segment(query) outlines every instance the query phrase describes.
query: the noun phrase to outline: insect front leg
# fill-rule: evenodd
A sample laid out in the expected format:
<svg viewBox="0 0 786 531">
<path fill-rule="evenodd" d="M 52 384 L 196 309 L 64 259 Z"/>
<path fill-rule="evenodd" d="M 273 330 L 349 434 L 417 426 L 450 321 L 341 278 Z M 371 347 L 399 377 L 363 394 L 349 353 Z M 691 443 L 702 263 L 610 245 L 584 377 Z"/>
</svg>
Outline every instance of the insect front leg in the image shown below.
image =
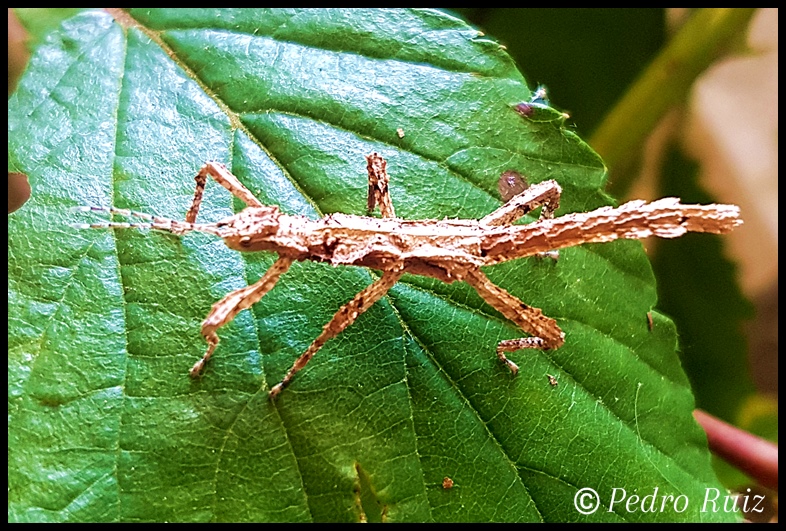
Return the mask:
<svg viewBox="0 0 786 531">
<path fill-rule="evenodd" d="M 376 153 L 366 156 L 367 161 L 368 181 L 368 200 L 367 204 L 369 215 L 378 203 L 382 218 L 396 218 L 389 191 L 389 177 L 386 171 L 386 161 Z"/>
<path fill-rule="evenodd" d="M 280 257 L 255 284 L 233 291 L 213 305 L 212 309 L 202 324 L 202 333 L 208 344 L 208 349 L 205 355 L 190 370 L 191 377 L 195 378 L 201 375 L 205 365 L 212 355 L 219 341 L 216 330 L 232 321 L 239 312 L 251 306 L 257 302 L 274 287 L 280 276 L 287 271 L 294 260 L 288 257 Z"/>
<path fill-rule="evenodd" d="M 361 291 L 350 301 L 340 308 L 331 320 L 323 328 L 322 332 L 302 355 L 298 358 L 282 380 L 272 388 L 269 394 L 270 399 L 274 400 L 283 389 L 292 379 L 296 373 L 303 369 L 319 349 L 330 339 L 336 336 L 355 321 L 358 317 L 384 296 L 393 285 L 397 282 L 404 272 L 402 268 L 401 270 L 386 271 L 382 277 Z"/>
<path fill-rule="evenodd" d="M 518 371 L 518 366 L 505 356 L 505 352 L 511 352 L 526 348 L 549 349 L 556 349 L 564 344 L 564 334 L 555 320 L 544 315 L 541 309 L 529 306 L 505 290 L 493 284 L 481 270 L 477 268 L 469 271 L 464 280 L 473 287 L 484 300 L 523 330 L 531 335 L 531 337 L 500 341 L 497 347 L 497 356 L 515 375 Z"/>
<path fill-rule="evenodd" d="M 250 207 L 260 207 L 264 205 L 230 172 L 222 164 L 214 162 L 207 162 L 200 170 L 195 178 L 196 186 L 194 197 L 191 206 L 186 215 L 186 221 L 191 223 L 195 222 L 201 203 L 208 176 L 211 177 Z"/>
</svg>

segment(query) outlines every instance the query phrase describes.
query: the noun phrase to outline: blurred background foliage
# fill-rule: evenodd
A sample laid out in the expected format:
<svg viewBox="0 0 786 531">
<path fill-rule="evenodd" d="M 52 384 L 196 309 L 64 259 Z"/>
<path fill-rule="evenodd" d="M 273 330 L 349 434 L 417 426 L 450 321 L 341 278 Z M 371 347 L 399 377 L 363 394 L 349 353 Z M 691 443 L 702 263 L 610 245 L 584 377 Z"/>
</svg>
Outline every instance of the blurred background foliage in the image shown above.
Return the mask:
<svg viewBox="0 0 786 531">
<path fill-rule="evenodd" d="M 730 237 L 689 236 L 673 241 L 645 242 L 658 279 L 659 310 L 673 318 L 679 331 L 683 365 L 693 385 L 698 407 L 747 430 L 777 442 L 777 229 L 767 230 L 777 223 L 777 94 L 755 99 L 775 103 L 773 126 L 766 113 L 747 112 L 751 94 L 777 84 L 777 10 L 545 9 L 458 8 L 450 9 L 505 45 L 532 88 L 541 84 L 547 87 L 551 105 L 570 114 L 569 124 L 602 155 L 609 169 L 608 191 L 619 200 L 675 195 L 687 202 L 727 202 L 741 204 L 745 226 Z M 724 63 L 766 56 L 774 48 L 774 60 L 760 61 L 765 86 L 747 87 L 743 76 L 738 89 L 723 90 L 710 114 L 725 116 L 731 141 L 718 140 L 717 128 L 702 134 L 696 95 L 697 87 Z M 9 95 L 25 64 L 27 53 L 75 9 L 17 9 L 9 13 Z M 743 172 L 719 172 L 707 160 L 732 161 L 735 156 L 721 151 L 736 137 L 770 150 L 769 141 L 756 141 L 756 127 L 764 127 L 773 139 L 775 165 L 760 171 L 753 180 Z M 722 481 L 731 489 L 751 482 L 720 461 L 716 467 Z M 751 166 L 753 153 L 743 153 L 741 166 Z M 9 179 L 9 210 L 14 195 Z M 695 136 L 707 140 L 696 147 Z"/>
<path fill-rule="evenodd" d="M 656 55 L 667 40 L 664 11 L 659 9 L 603 9 L 569 10 L 541 8 L 511 9 L 461 8 L 456 11 L 482 30 L 504 44 L 531 85 L 543 84 L 547 87 L 551 104 L 569 113 L 578 133 L 586 140 L 642 70 Z"/>
</svg>

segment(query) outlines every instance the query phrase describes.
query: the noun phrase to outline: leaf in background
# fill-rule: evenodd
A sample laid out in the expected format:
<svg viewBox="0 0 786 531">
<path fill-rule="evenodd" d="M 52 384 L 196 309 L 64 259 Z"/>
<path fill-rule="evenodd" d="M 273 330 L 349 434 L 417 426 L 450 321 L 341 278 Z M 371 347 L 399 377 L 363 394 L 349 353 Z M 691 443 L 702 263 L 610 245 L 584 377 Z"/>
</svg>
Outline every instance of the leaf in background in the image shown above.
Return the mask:
<svg viewBox="0 0 786 531">
<path fill-rule="evenodd" d="M 515 352 L 521 371 L 514 379 L 493 355 L 497 341 L 523 335 L 462 284 L 448 285 L 408 275 L 389 295 L 323 348 L 273 405 L 266 394 L 343 303 L 378 276 L 361 268 L 297 263 L 262 301 L 220 330 L 221 343 L 202 381 L 189 380 L 187 371 L 206 349 L 198 327 L 213 303 L 228 292 L 257 280 L 275 258 L 268 253 L 238 254 L 206 235 L 71 229 L 69 223 L 86 221 L 69 210 L 73 205 L 112 205 L 181 219 L 192 199 L 194 174 L 206 159 L 224 162 L 265 203 L 314 218 L 330 212 L 364 213 L 367 186 L 364 155 L 376 151 L 387 159 L 396 213 L 404 218 L 481 217 L 500 205 L 495 189 L 500 173 L 513 168 L 533 182 L 556 178 L 564 188 L 561 213 L 591 209 L 609 202 L 601 192 L 606 170 L 599 158 L 558 120 L 526 121 L 510 106 L 531 96 L 527 85 L 501 47 L 456 18 L 435 11 L 209 10 L 190 9 L 82 14 L 68 21 L 38 50 L 9 105 L 9 168 L 29 174 L 34 197 L 9 220 L 9 520 L 205 521 L 358 520 L 419 521 L 734 520 L 734 514 L 701 512 L 705 488 L 717 488 L 703 434 L 692 418 L 693 398 L 676 356 L 674 327 L 658 314 L 651 332 L 645 316 L 655 302 L 655 279 L 638 242 L 622 242 L 563 250 L 558 261 L 523 259 L 487 270 L 492 280 L 559 321 L 568 341 L 555 352 Z M 615 488 L 631 493 L 685 496 L 691 501 L 685 512 L 628 512 L 621 503 L 607 510 Z M 242 207 L 222 188 L 210 182 L 200 217 L 215 221 Z M 584 486 L 597 490 L 605 507 L 587 517 L 575 512 L 573 497 Z M 445 476 L 455 481 L 452 490 L 441 487 Z"/>
</svg>

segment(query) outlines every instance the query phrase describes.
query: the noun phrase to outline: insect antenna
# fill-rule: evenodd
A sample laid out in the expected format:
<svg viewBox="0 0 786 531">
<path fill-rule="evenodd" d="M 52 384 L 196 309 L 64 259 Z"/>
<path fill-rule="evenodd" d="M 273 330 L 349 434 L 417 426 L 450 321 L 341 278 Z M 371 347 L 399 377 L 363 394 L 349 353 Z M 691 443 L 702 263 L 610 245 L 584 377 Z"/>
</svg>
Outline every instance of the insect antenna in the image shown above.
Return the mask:
<svg viewBox="0 0 786 531">
<path fill-rule="evenodd" d="M 73 228 L 82 229 L 151 229 L 180 234 L 190 231 L 202 232 L 222 236 L 215 224 L 200 224 L 174 220 L 136 211 L 111 207 L 91 206 L 77 206 L 72 209 L 78 212 L 100 212 L 143 219 L 148 221 L 134 223 L 124 222 L 78 223 L 72 224 Z"/>
</svg>

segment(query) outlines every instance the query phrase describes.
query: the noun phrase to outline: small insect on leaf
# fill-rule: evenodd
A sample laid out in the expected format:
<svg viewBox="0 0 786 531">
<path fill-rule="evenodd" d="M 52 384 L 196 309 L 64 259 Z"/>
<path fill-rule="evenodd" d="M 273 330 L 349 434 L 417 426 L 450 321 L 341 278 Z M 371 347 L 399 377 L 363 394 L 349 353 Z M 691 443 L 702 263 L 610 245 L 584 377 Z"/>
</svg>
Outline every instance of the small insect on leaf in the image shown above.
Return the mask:
<svg viewBox="0 0 786 531">
<path fill-rule="evenodd" d="M 649 332 L 653 330 L 653 321 L 652 312 L 647 312 L 647 320 Z"/>
<path fill-rule="evenodd" d="M 539 110 L 552 109 L 548 97 L 547 91 L 545 87 L 541 85 L 535 89 L 528 101 L 516 103 L 512 108 L 520 115 L 525 118 L 537 121 L 536 114 Z M 563 122 L 571 116 L 564 112 L 558 114 L 559 121 Z M 549 117 L 549 120 L 554 119 Z"/>
<path fill-rule="evenodd" d="M 498 183 L 498 190 L 503 201 L 507 203 L 508 201 L 528 188 L 528 184 L 525 178 L 517 172 L 512 170 L 507 170 L 501 174 Z"/>
<path fill-rule="evenodd" d="M 548 107 L 549 103 L 546 89 L 543 85 L 539 85 L 533 93 L 529 101 L 530 102 L 522 102 L 515 105 L 514 108 L 518 113 L 527 118 L 532 117 L 536 106 Z"/>
<path fill-rule="evenodd" d="M 543 85 L 539 85 L 536 89 L 531 98 L 530 103 L 538 104 L 548 106 L 549 102 L 546 87 Z"/>
<path fill-rule="evenodd" d="M 550 384 L 552 387 L 556 387 L 558 385 L 558 381 L 556 379 L 553 375 L 547 374 L 548 379 Z"/>
<path fill-rule="evenodd" d="M 446 476 L 443 480 L 442 485 L 443 489 L 447 490 L 452 489 L 454 485 L 454 481 L 450 478 Z"/>
</svg>

